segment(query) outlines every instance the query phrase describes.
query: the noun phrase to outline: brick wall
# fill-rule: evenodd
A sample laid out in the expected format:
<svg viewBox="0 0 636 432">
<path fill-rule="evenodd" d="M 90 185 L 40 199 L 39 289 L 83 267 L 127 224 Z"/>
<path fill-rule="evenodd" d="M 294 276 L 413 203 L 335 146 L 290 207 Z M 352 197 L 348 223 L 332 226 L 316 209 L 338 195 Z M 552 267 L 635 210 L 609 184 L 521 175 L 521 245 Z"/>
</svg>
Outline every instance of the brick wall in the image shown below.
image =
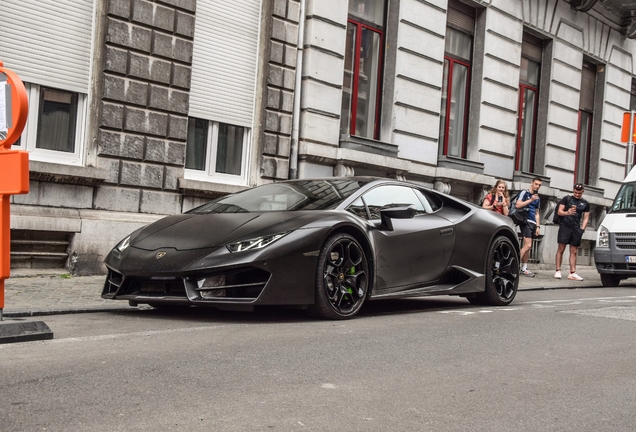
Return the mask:
<svg viewBox="0 0 636 432">
<path fill-rule="evenodd" d="M 108 170 L 109 176 L 105 184 L 95 189 L 94 205 L 96 209 L 148 213 L 179 213 L 181 209 L 181 196 L 177 190 L 177 179 L 183 176 L 191 70 L 196 0 L 107 0 L 105 30 L 103 69 L 103 85 L 101 89 L 98 126 L 99 130 L 97 146 L 98 166 Z"/>
<path fill-rule="evenodd" d="M 264 126 L 264 131 L 262 135 L 263 151 L 261 162 L 261 177 L 269 179 L 287 179 L 289 170 L 289 160 L 292 124 L 292 115 L 297 52 L 296 48 L 298 39 L 298 26 L 300 14 L 300 5 L 298 0 L 273 0 L 273 7 L 271 19 L 271 35 L 269 39 L 269 60 L 267 65 L 266 108 Z"/>
</svg>

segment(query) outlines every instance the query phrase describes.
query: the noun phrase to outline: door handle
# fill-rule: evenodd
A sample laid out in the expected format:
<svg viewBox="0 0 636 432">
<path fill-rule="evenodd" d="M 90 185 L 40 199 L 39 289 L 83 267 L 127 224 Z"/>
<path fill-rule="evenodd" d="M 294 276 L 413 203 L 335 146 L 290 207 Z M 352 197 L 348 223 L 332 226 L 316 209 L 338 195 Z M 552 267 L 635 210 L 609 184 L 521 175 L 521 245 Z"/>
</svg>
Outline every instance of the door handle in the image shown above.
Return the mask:
<svg viewBox="0 0 636 432">
<path fill-rule="evenodd" d="M 454 230 L 452 229 L 454 228 L 445 228 L 440 230 L 440 234 L 441 236 L 445 236 L 452 235 Z"/>
</svg>

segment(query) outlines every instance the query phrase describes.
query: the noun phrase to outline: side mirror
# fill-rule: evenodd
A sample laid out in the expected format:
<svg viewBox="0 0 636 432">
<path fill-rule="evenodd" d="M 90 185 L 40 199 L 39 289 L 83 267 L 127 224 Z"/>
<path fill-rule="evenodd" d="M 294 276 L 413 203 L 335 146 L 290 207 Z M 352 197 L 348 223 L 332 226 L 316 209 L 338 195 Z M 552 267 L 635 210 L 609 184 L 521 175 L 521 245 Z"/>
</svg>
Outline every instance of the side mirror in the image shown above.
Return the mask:
<svg viewBox="0 0 636 432">
<path fill-rule="evenodd" d="M 411 219 L 418 213 L 414 206 L 410 205 L 406 206 L 400 206 L 383 208 L 380 210 L 381 220 L 381 226 L 387 230 L 392 231 L 393 229 L 392 219 Z"/>
</svg>

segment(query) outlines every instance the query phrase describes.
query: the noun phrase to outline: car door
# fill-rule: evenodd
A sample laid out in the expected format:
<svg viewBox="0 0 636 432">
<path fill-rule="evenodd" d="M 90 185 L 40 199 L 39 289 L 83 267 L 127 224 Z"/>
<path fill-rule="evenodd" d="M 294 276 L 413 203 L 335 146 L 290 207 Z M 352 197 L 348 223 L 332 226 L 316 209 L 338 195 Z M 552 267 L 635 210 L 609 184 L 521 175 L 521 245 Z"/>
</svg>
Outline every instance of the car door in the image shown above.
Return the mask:
<svg viewBox="0 0 636 432">
<path fill-rule="evenodd" d="M 455 236 L 455 231 L 451 222 L 436 215 L 434 210 L 419 191 L 407 186 L 395 185 L 383 185 L 369 191 L 362 197 L 370 215 L 370 221 L 373 226 L 372 235 L 376 252 L 375 257 L 377 281 L 376 291 L 398 291 L 402 289 L 417 288 L 440 278 L 448 263 L 452 252 Z M 392 219 L 393 230 L 389 230 L 382 226 L 380 219 L 380 210 L 386 206 L 413 205 L 418 213 L 411 219 Z"/>
</svg>

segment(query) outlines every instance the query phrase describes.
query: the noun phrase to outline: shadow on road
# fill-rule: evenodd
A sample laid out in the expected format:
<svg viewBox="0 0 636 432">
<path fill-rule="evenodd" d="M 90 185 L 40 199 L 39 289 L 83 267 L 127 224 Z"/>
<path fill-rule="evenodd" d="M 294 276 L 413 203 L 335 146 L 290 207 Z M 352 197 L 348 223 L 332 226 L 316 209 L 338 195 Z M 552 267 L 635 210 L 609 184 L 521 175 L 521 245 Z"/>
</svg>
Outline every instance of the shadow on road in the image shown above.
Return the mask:
<svg viewBox="0 0 636 432">
<path fill-rule="evenodd" d="M 252 311 L 236 311 L 222 310 L 212 307 L 198 307 L 177 306 L 173 307 L 163 307 L 159 309 L 148 307 L 126 311 L 109 312 L 113 315 L 135 316 L 139 318 L 158 319 L 172 319 L 200 323 L 265 324 L 322 321 L 311 317 L 302 309 L 293 309 L 277 306 L 258 306 Z M 433 312 L 446 309 L 468 308 L 483 307 L 472 305 L 462 298 L 450 297 L 413 298 L 375 301 L 368 301 L 354 319 L 362 319 L 390 315 Z"/>
</svg>

